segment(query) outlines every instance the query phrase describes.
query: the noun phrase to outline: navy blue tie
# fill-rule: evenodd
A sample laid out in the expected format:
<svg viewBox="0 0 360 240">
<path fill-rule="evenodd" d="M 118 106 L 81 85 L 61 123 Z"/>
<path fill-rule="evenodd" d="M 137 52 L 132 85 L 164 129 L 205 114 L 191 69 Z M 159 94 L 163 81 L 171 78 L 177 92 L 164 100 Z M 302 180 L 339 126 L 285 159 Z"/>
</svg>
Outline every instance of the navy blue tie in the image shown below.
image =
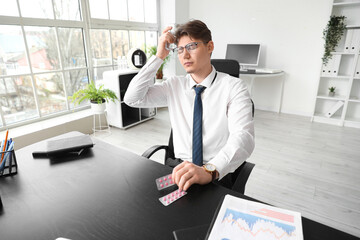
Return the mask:
<svg viewBox="0 0 360 240">
<path fill-rule="evenodd" d="M 201 94 L 205 89 L 205 87 L 201 86 L 197 86 L 199 87 L 194 87 L 194 89 L 196 93 L 194 105 L 193 126 L 193 149 L 192 155 L 193 163 L 199 166 L 203 166 L 203 157 L 202 136 L 202 105 Z"/>
</svg>

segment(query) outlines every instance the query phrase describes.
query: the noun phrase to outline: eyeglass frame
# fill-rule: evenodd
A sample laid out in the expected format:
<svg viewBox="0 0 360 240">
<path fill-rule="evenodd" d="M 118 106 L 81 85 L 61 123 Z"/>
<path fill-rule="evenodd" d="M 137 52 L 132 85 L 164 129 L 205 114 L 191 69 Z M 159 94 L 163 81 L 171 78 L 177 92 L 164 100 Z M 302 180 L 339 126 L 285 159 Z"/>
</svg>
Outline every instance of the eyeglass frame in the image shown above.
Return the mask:
<svg viewBox="0 0 360 240">
<path fill-rule="evenodd" d="M 188 53 L 189 53 L 194 50 L 198 48 L 198 44 L 203 43 L 203 44 L 207 44 L 210 41 L 206 42 L 193 42 L 186 44 L 183 48 L 182 46 L 174 48 L 173 51 L 174 52 L 176 51 L 178 55 L 182 55 L 182 53 L 183 55 L 185 48 Z M 191 49 L 190 48 L 191 46 L 195 46 L 195 48 Z M 178 51 L 180 50 L 181 52 Z"/>
</svg>

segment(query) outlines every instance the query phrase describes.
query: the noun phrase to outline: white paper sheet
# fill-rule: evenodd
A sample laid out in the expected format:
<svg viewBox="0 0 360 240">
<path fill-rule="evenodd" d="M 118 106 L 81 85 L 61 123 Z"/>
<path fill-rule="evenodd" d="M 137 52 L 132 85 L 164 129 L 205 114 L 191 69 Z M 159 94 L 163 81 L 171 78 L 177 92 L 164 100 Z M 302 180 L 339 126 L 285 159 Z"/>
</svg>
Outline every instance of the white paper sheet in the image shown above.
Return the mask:
<svg viewBox="0 0 360 240">
<path fill-rule="evenodd" d="M 297 212 L 287 210 L 273 207 L 267 205 L 246 200 L 229 195 L 226 195 L 223 202 L 209 236 L 208 240 L 237 240 L 235 239 L 247 240 L 303 240 L 302 226 L 301 221 L 301 214 Z"/>
</svg>

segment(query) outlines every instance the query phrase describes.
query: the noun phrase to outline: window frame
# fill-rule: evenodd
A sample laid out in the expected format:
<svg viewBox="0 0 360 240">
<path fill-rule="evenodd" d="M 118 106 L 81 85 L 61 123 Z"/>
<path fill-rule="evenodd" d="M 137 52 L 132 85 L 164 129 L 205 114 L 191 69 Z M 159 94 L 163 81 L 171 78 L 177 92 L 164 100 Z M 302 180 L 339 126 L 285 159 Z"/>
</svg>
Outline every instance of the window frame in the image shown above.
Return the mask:
<svg viewBox="0 0 360 240">
<path fill-rule="evenodd" d="M 124 30 L 128 32 L 129 43 L 130 45 L 130 38 L 129 31 L 144 31 L 145 42 L 146 40 L 145 31 L 152 31 L 159 32 L 160 26 L 160 0 L 156 0 L 157 8 L 157 23 L 135 22 L 105 19 L 91 18 L 90 9 L 90 0 L 79 0 L 80 20 L 68 20 L 36 18 L 22 17 L 19 0 L 16 0 L 19 16 L 0 16 L 0 21 L 1 25 L 13 25 L 21 27 L 23 39 L 25 44 L 26 58 L 30 69 L 28 73 L 24 74 L 18 74 L 4 75 L 0 77 L 2 79 L 9 77 L 30 76 L 31 80 L 37 113 L 37 117 L 13 123 L 6 123 L 4 113 L 0 107 L 0 117 L 2 125 L 0 125 L 0 130 L 4 130 L 55 117 L 68 114 L 75 111 L 79 111 L 90 108 L 90 104 L 71 109 L 66 88 L 66 80 L 65 78 L 66 72 L 77 70 L 86 70 L 88 79 L 94 79 L 94 70 L 95 68 L 92 63 L 92 57 L 90 34 L 90 29 L 104 29 L 110 32 L 110 41 L 111 65 L 105 65 L 100 67 L 110 67 L 114 69 L 116 65 L 112 56 L 113 48 L 111 40 L 111 30 Z M 42 27 L 54 27 L 55 30 L 56 44 L 59 54 L 60 60 L 60 69 L 46 71 L 46 73 L 60 73 L 63 83 L 66 101 L 66 110 L 45 115 L 41 115 L 40 105 L 35 82 L 35 75 L 44 73 L 33 72 L 30 61 L 29 50 L 26 37 L 25 27 L 29 26 Z M 78 28 L 82 30 L 84 46 L 84 52 L 86 60 L 86 67 L 78 67 L 64 68 L 64 60 L 60 53 L 59 33 L 58 28 Z M 54 18 L 56 18 L 54 2 L 51 0 L 54 14 Z M 108 16 L 110 16 L 109 9 L 109 1 L 107 0 Z"/>
</svg>

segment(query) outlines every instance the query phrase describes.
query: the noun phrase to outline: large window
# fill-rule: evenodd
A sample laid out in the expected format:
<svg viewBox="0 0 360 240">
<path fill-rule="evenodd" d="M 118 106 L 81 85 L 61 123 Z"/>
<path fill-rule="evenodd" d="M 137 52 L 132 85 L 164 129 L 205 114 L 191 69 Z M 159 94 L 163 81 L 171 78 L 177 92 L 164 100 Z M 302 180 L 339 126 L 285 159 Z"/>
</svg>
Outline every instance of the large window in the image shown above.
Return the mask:
<svg viewBox="0 0 360 240">
<path fill-rule="evenodd" d="M 88 103 L 83 103 L 79 106 L 75 106 L 67 99 L 76 91 L 86 86 L 90 80 L 100 81 L 104 71 L 117 69 L 120 64 L 126 62 L 127 54 L 131 48 L 139 48 L 145 50 L 149 47 L 157 44 L 158 28 L 157 20 L 158 16 L 157 8 L 158 0 L 0 0 L 0 64 L 0 130 L 32 121 L 36 121 L 46 117 L 51 117 L 88 107 Z"/>
</svg>

